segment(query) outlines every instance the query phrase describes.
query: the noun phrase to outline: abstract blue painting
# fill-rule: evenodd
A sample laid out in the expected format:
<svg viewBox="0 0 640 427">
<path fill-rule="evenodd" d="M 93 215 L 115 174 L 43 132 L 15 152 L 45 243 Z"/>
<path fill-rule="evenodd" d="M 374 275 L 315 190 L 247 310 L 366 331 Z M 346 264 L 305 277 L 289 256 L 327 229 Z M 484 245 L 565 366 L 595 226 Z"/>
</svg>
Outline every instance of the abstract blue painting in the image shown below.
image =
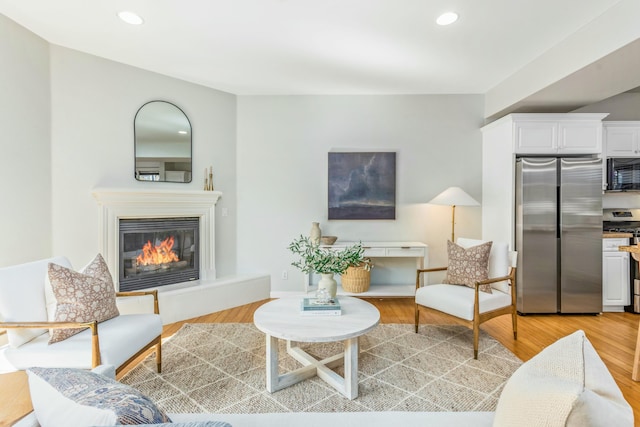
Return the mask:
<svg viewBox="0 0 640 427">
<path fill-rule="evenodd" d="M 328 156 L 328 219 L 358 219 L 395 219 L 396 152 L 330 152 Z"/>
</svg>

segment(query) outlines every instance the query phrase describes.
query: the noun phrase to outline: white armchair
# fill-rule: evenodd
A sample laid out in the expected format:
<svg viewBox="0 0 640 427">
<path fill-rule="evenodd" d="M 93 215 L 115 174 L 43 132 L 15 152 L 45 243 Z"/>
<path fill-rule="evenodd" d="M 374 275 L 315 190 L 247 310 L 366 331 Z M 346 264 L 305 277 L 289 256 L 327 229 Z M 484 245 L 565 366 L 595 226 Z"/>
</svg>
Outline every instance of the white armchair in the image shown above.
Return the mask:
<svg viewBox="0 0 640 427">
<path fill-rule="evenodd" d="M 48 320 L 45 292 L 45 283 L 49 262 L 71 268 L 69 261 L 63 257 L 57 257 L 0 269 L 0 327 L 7 330 L 9 344 L 2 349 L 3 362 L 14 369 L 20 370 L 35 366 L 46 367 L 70 367 L 88 369 L 104 364 L 116 366 L 116 372 L 120 372 L 125 366 L 153 347 L 156 353 L 157 371 L 161 372 L 161 342 L 162 322 L 159 313 L 157 291 L 115 293 L 117 297 L 132 296 L 146 296 L 153 299 L 154 313 L 130 314 L 120 315 L 100 323 L 96 322 L 52 322 Z M 49 329 L 86 327 L 87 329 L 62 341 L 49 344 Z"/>
<path fill-rule="evenodd" d="M 474 359 L 478 358 L 479 331 L 480 324 L 492 318 L 507 314 L 511 314 L 514 339 L 517 339 L 516 282 L 516 274 L 517 252 L 509 252 L 507 243 L 493 242 L 489 256 L 488 279 L 476 282 L 474 288 L 452 284 L 433 284 L 421 286 L 421 274 L 426 273 L 447 270 L 447 267 L 430 268 L 417 270 L 416 280 L 415 309 L 415 332 L 418 332 L 420 310 L 427 309 L 434 310 L 462 320 L 473 329 L 474 337 Z M 458 238 L 456 243 L 466 249 L 486 242 L 481 240 Z M 491 285 L 492 294 L 480 291 L 481 285 Z"/>
</svg>

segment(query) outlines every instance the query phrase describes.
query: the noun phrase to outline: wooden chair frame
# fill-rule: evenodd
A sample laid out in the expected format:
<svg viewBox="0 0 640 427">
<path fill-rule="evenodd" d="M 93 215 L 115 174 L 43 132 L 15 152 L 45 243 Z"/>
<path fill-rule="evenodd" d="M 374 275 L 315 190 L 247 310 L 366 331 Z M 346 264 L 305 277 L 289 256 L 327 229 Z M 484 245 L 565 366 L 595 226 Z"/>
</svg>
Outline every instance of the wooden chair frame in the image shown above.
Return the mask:
<svg viewBox="0 0 640 427">
<path fill-rule="evenodd" d="M 428 309 L 451 317 L 460 320 L 473 330 L 474 338 L 474 359 L 478 359 L 478 352 L 480 324 L 495 317 L 508 314 L 511 314 L 514 339 L 517 340 L 517 319 L 516 296 L 516 267 L 511 266 L 507 276 L 492 278 L 481 281 L 475 282 L 474 313 L 473 320 L 469 321 L 435 309 L 415 304 L 415 332 L 418 332 L 420 309 Z M 507 280 L 511 288 L 511 305 L 494 310 L 482 313 L 479 312 L 479 290 L 481 285 L 490 284 Z M 421 274 L 430 272 L 445 271 L 449 267 L 435 267 L 437 268 L 418 269 L 416 275 L 416 292 L 420 287 L 420 282 Z"/>
<path fill-rule="evenodd" d="M 48 329 L 65 328 L 90 328 L 92 332 L 91 348 L 92 348 L 91 364 L 93 368 L 101 364 L 100 345 L 99 339 L 98 322 L 94 320 L 89 322 L 51 322 L 47 321 L 43 322 L 0 322 L 0 328 L 11 329 L 33 329 L 44 328 Z M 139 351 L 120 366 L 116 368 L 116 373 L 118 373 L 134 360 L 150 349 L 155 346 L 157 369 L 159 374 L 161 371 L 161 335 L 159 335 L 146 345 Z M 154 299 L 154 313 L 159 315 L 158 293 L 156 289 L 151 291 L 140 291 L 116 292 L 116 297 L 123 297 L 152 295 Z"/>
</svg>

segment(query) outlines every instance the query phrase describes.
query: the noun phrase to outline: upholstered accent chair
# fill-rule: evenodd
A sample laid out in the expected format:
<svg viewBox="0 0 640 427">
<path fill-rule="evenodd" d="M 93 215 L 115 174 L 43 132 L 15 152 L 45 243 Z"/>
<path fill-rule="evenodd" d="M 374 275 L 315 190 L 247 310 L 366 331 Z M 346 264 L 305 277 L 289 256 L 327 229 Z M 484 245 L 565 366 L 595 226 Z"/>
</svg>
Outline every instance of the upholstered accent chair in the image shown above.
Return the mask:
<svg viewBox="0 0 640 427">
<path fill-rule="evenodd" d="M 157 370 L 161 372 L 161 341 L 162 323 L 159 313 L 157 291 L 123 292 L 115 292 L 115 298 L 136 296 L 146 300 L 142 302 L 143 307 L 149 306 L 149 313 L 121 314 L 116 310 L 115 316 L 105 321 L 52 321 L 45 295 L 45 289 L 50 263 L 71 269 L 71 263 L 64 257 L 56 257 L 0 269 L 0 328 L 6 329 L 9 343 L 2 350 L 0 360 L 9 367 L 19 370 L 35 367 L 63 367 L 87 369 L 93 368 L 101 364 L 114 365 L 117 373 L 147 351 L 155 347 Z M 55 330 L 62 328 L 83 328 L 82 331 L 60 341 L 51 343 L 50 335 Z M 151 299 L 153 303 L 153 313 L 151 313 Z"/>
<path fill-rule="evenodd" d="M 488 260 L 487 279 L 472 282 L 472 287 L 459 284 L 442 283 L 422 285 L 423 273 L 446 271 L 448 267 L 418 269 L 416 277 L 415 312 L 415 332 L 418 333 L 420 310 L 432 310 L 457 318 L 473 329 L 474 341 L 474 358 L 477 359 L 478 353 L 480 324 L 494 317 L 511 314 L 514 339 L 517 339 L 516 282 L 516 273 L 517 253 L 508 251 L 508 243 L 498 242 L 492 242 Z M 487 242 L 486 241 L 462 238 L 457 238 L 457 245 L 463 248 L 472 248 Z M 489 285 L 491 293 L 485 292 L 480 290 L 483 285 Z"/>
</svg>

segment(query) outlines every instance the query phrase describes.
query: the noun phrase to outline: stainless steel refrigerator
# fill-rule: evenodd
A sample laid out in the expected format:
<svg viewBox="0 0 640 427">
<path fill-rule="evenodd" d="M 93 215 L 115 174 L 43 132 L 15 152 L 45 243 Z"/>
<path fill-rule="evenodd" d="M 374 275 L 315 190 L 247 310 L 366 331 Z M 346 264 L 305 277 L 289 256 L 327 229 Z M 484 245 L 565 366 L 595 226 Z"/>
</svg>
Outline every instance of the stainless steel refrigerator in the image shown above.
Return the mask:
<svg viewBox="0 0 640 427">
<path fill-rule="evenodd" d="M 518 254 L 517 287 L 517 310 L 521 313 L 600 313 L 602 309 L 602 164 L 600 159 L 576 157 L 559 158 L 539 157 L 523 157 L 516 160 L 516 226 L 515 243 Z"/>
</svg>

